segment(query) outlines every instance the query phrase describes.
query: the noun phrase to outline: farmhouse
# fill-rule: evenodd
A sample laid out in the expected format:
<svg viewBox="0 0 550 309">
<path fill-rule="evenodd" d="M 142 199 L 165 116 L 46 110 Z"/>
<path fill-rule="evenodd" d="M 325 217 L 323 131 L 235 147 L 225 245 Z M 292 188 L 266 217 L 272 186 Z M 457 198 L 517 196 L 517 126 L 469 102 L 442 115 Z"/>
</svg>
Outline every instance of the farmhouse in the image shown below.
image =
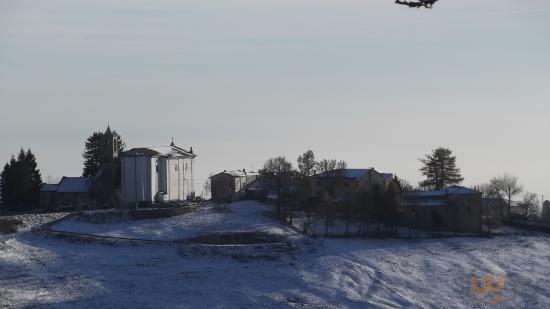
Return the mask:
<svg viewBox="0 0 550 309">
<path fill-rule="evenodd" d="M 175 145 L 173 143 L 168 146 L 134 148 L 128 151 L 121 153 L 121 174 L 122 200 L 125 205 L 140 204 L 150 204 L 162 202 L 175 202 L 182 201 L 194 197 L 193 173 L 194 160 L 196 156 L 192 148 L 188 151 Z"/>
<path fill-rule="evenodd" d="M 402 197 L 403 199 L 403 205 L 409 212 L 414 225 L 418 228 L 427 229 L 439 229 L 458 232 L 471 233 L 480 233 L 482 230 L 482 195 L 480 192 L 467 188 L 459 186 L 452 186 L 441 190 L 405 192 Z"/>
<path fill-rule="evenodd" d="M 211 190 L 212 200 L 217 202 L 224 201 L 230 202 L 242 199 L 246 196 L 246 190 L 250 184 L 257 180 L 259 175 L 258 173 L 248 172 L 244 169 L 243 170 L 227 171 L 222 172 L 210 177 L 211 181 Z"/>
<path fill-rule="evenodd" d="M 362 188 L 373 189 L 371 188 L 378 187 L 383 190 L 389 183 L 394 176 L 391 174 L 383 174 L 378 172 L 373 168 L 369 168 L 367 169 L 349 169 L 327 172 L 312 176 L 311 186 L 313 195 L 318 196 L 322 195 L 325 191 L 330 190 L 333 196 L 343 199 L 353 197 L 358 190 Z"/>
</svg>

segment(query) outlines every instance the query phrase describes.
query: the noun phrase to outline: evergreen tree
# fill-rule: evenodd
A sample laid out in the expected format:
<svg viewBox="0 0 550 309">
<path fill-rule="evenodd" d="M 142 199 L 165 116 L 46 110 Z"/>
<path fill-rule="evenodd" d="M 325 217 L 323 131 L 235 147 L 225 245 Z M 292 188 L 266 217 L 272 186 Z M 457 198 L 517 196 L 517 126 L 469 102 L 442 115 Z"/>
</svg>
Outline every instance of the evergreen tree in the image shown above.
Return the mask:
<svg viewBox="0 0 550 309">
<path fill-rule="evenodd" d="M 83 176 L 88 177 L 95 176 L 98 171 L 103 163 L 103 157 L 102 153 L 101 142 L 103 138 L 103 133 L 99 132 L 95 132 L 90 136 L 88 137 L 85 143 L 85 149 L 83 154 L 84 162 Z"/>
<path fill-rule="evenodd" d="M 109 127 L 105 133 L 99 132 L 95 132 L 87 138 L 83 155 L 84 160 L 83 177 L 91 177 L 95 176 L 100 169 L 107 161 L 106 157 L 104 155 L 104 145 L 105 139 L 108 135 L 112 134 L 112 136 L 116 138 L 116 144 L 119 152 L 123 152 L 125 145 L 120 136 L 115 130 L 111 133 Z"/>
<path fill-rule="evenodd" d="M 28 203 L 31 205 L 38 205 L 40 201 L 40 188 L 42 184 L 42 179 L 40 171 L 37 164 L 35 155 L 28 149 L 25 155 L 25 165 L 28 173 L 25 177 L 30 177 L 30 184 L 28 194 L 29 192 L 28 199 Z"/>
<path fill-rule="evenodd" d="M 26 152 L 22 148 L 18 155 L 17 160 L 13 155 L 10 161 L 4 167 L 4 169 L 0 175 L 1 179 L 0 184 L 0 194 L 2 198 L 2 209 L 12 211 L 28 210 L 38 206 L 39 202 L 40 187 L 42 183 L 40 172 L 37 167 L 36 158 L 30 149 Z"/>
<path fill-rule="evenodd" d="M 450 185 L 460 184 L 463 180 L 460 173 L 460 169 L 456 167 L 456 157 L 452 155 L 452 151 L 449 149 L 440 147 L 434 150 L 432 154 L 428 154 L 425 159 L 419 159 L 424 165 L 420 170 L 427 180 L 422 181 L 420 185 L 427 188 L 432 188 L 437 190 L 442 189 Z"/>
<path fill-rule="evenodd" d="M 393 184 L 395 184 L 399 190 L 400 194 L 401 193 L 408 191 L 413 191 L 414 189 L 414 187 L 407 181 L 398 177 L 399 176 L 395 175 L 394 176 L 392 180 Z"/>
</svg>

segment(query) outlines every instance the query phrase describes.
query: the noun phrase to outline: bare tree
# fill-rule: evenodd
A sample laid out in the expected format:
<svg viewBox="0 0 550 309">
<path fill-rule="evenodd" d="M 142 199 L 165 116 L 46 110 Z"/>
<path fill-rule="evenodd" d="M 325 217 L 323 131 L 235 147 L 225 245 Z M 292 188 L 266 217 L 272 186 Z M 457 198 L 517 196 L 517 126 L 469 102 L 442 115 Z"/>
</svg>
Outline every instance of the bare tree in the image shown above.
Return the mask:
<svg viewBox="0 0 550 309">
<path fill-rule="evenodd" d="M 482 222 L 486 223 L 488 235 L 491 233 L 491 226 L 493 219 L 493 215 L 495 207 L 501 205 L 499 201 L 503 198 L 502 197 L 498 189 L 490 183 L 487 183 L 475 186 L 474 189 L 482 193 L 483 202 L 482 205 Z"/>
<path fill-rule="evenodd" d="M 273 180 L 274 187 L 270 189 L 277 194 L 277 214 L 286 221 L 285 207 L 284 203 L 287 196 L 290 190 L 291 183 L 293 170 L 292 169 L 292 165 L 285 157 L 279 156 L 280 157 L 271 158 L 266 161 L 263 168 L 262 172 L 262 176 Z"/>
<path fill-rule="evenodd" d="M 271 158 L 264 163 L 263 172 L 270 173 L 277 173 L 281 174 L 286 172 L 290 172 L 292 169 L 292 163 L 286 160 L 286 158 L 282 156 Z"/>
<path fill-rule="evenodd" d="M 518 177 L 509 175 L 505 173 L 504 175 L 492 178 L 490 181 L 490 185 L 494 187 L 494 189 L 498 191 L 500 195 L 507 198 L 508 202 L 508 211 L 509 217 L 511 214 L 511 206 L 512 198 L 517 195 L 523 192 L 523 186 L 519 184 Z"/>
<path fill-rule="evenodd" d="M 536 212 L 539 202 L 536 194 L 529 192 L 525 192 L 525 193 L 522 198 L 522 200 L 518 203 L 518 207 L 523 211 L 522 215 L 526 221 L 528 219 L 529 215 Z"/>
<path fill-rule="evenodd" d="M 332 197 L 327 193 L 325 193 L 322 198 L 321 203 L 321 215 L 323 219 L 324 217 L 325 223 L 325 228 L 324 235 L 326 238 L 329 234 L 329 229 L 333 215 L 335 211 L 335 205 Z"/>
<path fill-rule="evenodd" d="M 297 160 L 298 162 L 298 169 L 300 173 L 303 177 L 307 177 L 313 175 L 315 171 L 316 164 L 315 160 L 315 156 L 312 150 L 308 150 L 303 154 L 299 156 Z"/>
<path fill-rule="evenodd" d="M 322 181 L 324 187 L 327 193 L 334 197 L 335 193 L 334 190 L 335 186 L 339 184 L 342 180 L 345 174 L 345 170 L 347 167 L 347 163 L 344 161 L 331 160 L 327 159 L 323 159 L 317 163 L 317 169 L 320 174 Z"/>
</svg>

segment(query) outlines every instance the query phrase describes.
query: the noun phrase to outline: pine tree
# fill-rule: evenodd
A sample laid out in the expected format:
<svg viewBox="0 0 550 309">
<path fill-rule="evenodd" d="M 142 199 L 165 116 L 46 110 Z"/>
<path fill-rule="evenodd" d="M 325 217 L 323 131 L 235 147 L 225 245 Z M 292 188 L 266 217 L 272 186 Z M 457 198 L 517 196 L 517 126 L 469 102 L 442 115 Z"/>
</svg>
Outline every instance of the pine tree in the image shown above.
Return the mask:
<svg viewBox="0 0 550 309">
<path fill-rule="evenodd" d="M 419 159 L 424 165 L 420 170 L 427 180 L 422 181 L 420 185 L 427 188 L 432 188 L 438 190 L 442 189 L 450 185 L 460 184 L 464 179 L 460 173 L 460 169 L 456 167 L 456 157 L 452 155 L 452 151 L 449 149 L 440 147 L 434 150 L 432 154 L 428 154 L 425 159 Z"/>
<path fill-rule="evenodd" d="M 25 176 L 30 178 L 30 184 L 28 193 L 28 205 L 38 205 L 40 200 L 40 188 L 42 184 L 42 180 L 40 171 L 37 164 L 35 155 L 28 149 L 25 155 L 25 162 L 24 166 L 26 167 L 28 174 Z"/>
<path fill-rule="evenodd" d="M 26 152 L 21 149 L 16 160 L 13 155 L 10 162 L 5 165 L 1 174 L 0 189 L 0 194 L 2 198 L 2 209 L 13 211 L 28 210 L 38 206 L 39 202 L 40 187 L 42 183 L 40 172 L 37 168 L 36 158 L 30 149 Z"/>
<path fill-rule="evenodd" d="M 103 154 L 103 147 L 102 143 L 107 134 L 111 134 L 109 128 L 105 133 L 99 132 L 95 132 L 87 138 L 83 155 L 84 160 L 83 177 L 91 177 L 95 176 L 102 166 L 106 163 L 106 159 Z M 124 151 L 125 145 L 120 136 L 116 131 L 113 131 L 112 134 L 117 140 L 116 144 L 119 152 Z"/>
<path fill-rule="evenodd" d="M 85 149 L 83 154 L 84 162 L 83 176 L 86 177 L 95 176 L 99 170 L 103 162 L 102 161 L 101 141 L 103 137 L 103 133 L 99 132 L 95 132 L 89 137 L 88 137 L 85 143 Z"/>
</svg>

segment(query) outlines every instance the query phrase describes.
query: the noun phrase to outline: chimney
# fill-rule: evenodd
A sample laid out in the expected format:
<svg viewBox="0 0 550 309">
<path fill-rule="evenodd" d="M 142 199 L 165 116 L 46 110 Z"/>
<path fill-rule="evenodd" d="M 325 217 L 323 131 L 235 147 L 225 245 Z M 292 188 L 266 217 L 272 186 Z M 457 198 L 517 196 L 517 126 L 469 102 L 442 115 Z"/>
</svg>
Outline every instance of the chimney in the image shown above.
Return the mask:
<svg viewBox="0 0 550 309">
<path fill-rule="evenodd" d="M 190 147 L 190 151 L 189 151 L 192 155 L 193 153 L 193 147 Z"/>
<path fill-rule="evenodd" d="M 246 175 L 246 169 L 242 168 L 244 169 L 242 170 L 245 175 Z"/>
</svg>

